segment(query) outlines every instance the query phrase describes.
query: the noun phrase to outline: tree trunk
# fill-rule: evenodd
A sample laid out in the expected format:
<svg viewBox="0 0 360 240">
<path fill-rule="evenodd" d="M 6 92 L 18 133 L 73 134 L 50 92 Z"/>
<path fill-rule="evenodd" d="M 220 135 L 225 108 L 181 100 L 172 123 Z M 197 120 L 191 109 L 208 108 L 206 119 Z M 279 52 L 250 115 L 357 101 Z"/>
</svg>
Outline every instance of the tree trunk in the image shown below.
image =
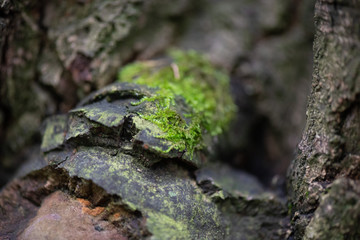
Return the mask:
<svg viewBox="0 0 360 240">
<path fill-rule="evenodd" d="M 360 1 L 333 1 L 319 0 L 316 4 L 315 20 L 316 30 L 316 36 L 314 46 L 314 70 L 312 88 L 307 109 L 307 123 L 302 140 L 299 145 L 298 152 L 289 172 L 289 189 L 292 206 L 292 214 L 295 239 L 358 239 L 360 235 L 359 229 L 360 217 L 360 190 L 359 186 L 360 168 L 360 65 L 360 30 L 358 21 L 360 17 Z"/>
</svg>

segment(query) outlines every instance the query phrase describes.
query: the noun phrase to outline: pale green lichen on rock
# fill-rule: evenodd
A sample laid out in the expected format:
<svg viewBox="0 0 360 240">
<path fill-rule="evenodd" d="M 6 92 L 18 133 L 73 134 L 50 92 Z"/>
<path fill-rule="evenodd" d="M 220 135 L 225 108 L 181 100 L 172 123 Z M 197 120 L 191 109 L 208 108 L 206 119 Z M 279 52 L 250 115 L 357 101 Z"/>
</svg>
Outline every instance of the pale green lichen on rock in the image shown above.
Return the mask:
<svg viewBox="0 0 360 240">
<path fill-rule="evenodd" d="M 67 125 L 67 116 L 65 115 L 57 115 L 50 118 L 46 121 L 46 127 L 43 136 L 43 138 L 41 146 L 41 151 L 45 152 L 61 147 L 64 141 Z"/>
<path fill-rule="evenodd" d="M 52 118 L 44 125 L 43 147 L 44 158 L 48 165 L 64 170 L 72 178 L 78 178 L 91 181 L 109 194 L 119 196 L 119 203 L 128 210 L 139 212 L 146 220 L 146 227 L 151 235 L 150 239 L 261 239 L 258 231 L 263 223 L 269 225 L 275 223 L 277 230 L 267 229 L 266 236 L 272 234 L 272 239 L 283 239 L 283 211 L 282 205 L 263 194 L 263 190 L 247 176 L 241 178 L 235 177 L 235 172 L 215 166 L 213 171 L 208 169 L 195 174 L 196 180 L 191 177 L 193 168 L 204 166 L 207 158 L 201 158 L 202 153 L 207 154 L 206 150 L 196 151 L 192 159 L 188 152 L 197 150 L 201 145 L 210 146 L 213 142 L 211 137 L 226 129 L 224 123 L 229 122 L 234 109 L 228 91 L 228 80 L 215 78 L 206 74 L 212 71 L 217 74 L 215 68 L 202 70 L 200 64 L 195 64 L 193 79 L 195 83 L 187 83 L 195 89 L 197 85 L 208 86 L 209 92 L 204 88 L 199 89 L 205 99 L 196 107 L 193 101 L 187 98 L 195 97 L 196 90 L 189 95 L 181 95 L 180 84 L 177 91 L 170 89 L 125 82 L 115 83 L 97 91 L 82 100 L 80 104 L 66 115 Z M 164 66 L 154 70 L 154 74 L 165 71 L 176 81 L 185 77 L 187 68 L 183 69 L 184 64 L 191 65 L 189 60 L 184 63 L 175 60 L 173 68 Z M 199 137 L 192 142 L 186 137 L 195 133 Z M 247 186 L 241 188 L 236 185 L 241 182 Z M 174 138 L 163 138 L 170 133 Z M 197 132 L 190 128 L 196 124 Z M 207 182 L 211 182 L 210 188 L 205 187 Z M 210 76 L 204 79 L 199 76 Z M 184 148 L 179 150 L 181 143 Z M 199 62 L 206 61 L 201 58 Z"/>
<path fill-rule="evenodd" d="M 172 51 L 170 54 L 173 60 L 171 63 L 164 61 L 148 61 L 135 63 L 127 66 L 122 69 L 119 74 L 119 81 L 126 82 L 132 82 L 158 89 L 154 96 L 149 97 L 145 96 L 139 101 L 133 104 L 140 104 L 145 101 L 156 102 L 157 110 L 153 113 L 141 117 L 154 123 L 162 129 L 165 134 L 161 137 L 174 143 L 167 151 L 169 151 L 174 148 L 180 151 L 187 150 L 191 156 L 194 151 L 202 148 L 202 134 L 206 132 L 213 136 L 220 134 L 224 131 L 229 124 L 236 110 L 235 104 L 229 94 L 229 80 L 226 74 L 222 71 L 214 67 L 204 56 L 192 51 L 185 52 L 179 51 Z M 182 115 L 172 107 L 179 101 L 180 96 L 191 109 Z"/>
<path fill-rule="evenodd" d="M 206 196 L 202 193 L 200 189 L 191 179 L 187 178 L 187 170 L 175 164 L 171 163 L 165 164 L 155 169 L 150 169 L 137 162 L 135 158 L 127 154 L 119 153 L 114 156 L 108 148 L 96 147 L 77 147 L 77 151 L 74 154 L 71 161 L 64 161 L 57 166 L 68 171 L 69 175 L 91 180 L 96 184 L 104 188 L 108 193 L 120 196 L 123 203 L 127 205 L 129 209 L 140 211 L 147 219 L 147 226 L 152 235 L 152 239 L 224 239 L 224 234 L 223 227 L 221 220 L 221 214 L 214 203 Z M 106 177 L 102 174 L 106 172 Z"/>
<path fill-rule="evenodd" d="M 150 212 L 149 217 L 147 224 L 148 227 L 151 232 L 156 233 L 156 235 L 152 237 L 152 240 L 161 239 L 191 239 L 191 234 L 188 230 L 187 228 L 187 224 L 182 223 L 173 219 L 166 215 L 158 213 L 151 213 Z"/>
</svg>

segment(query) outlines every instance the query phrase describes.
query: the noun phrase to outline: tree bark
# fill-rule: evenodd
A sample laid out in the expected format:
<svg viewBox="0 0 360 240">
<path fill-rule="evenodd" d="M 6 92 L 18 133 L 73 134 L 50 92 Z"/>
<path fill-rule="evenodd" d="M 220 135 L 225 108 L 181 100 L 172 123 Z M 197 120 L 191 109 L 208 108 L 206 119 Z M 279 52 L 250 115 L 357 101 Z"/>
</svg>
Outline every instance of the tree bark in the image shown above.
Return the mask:
<svg viewBox="0 0 360 240">
<path fill-rule="evenodd" d="M 311 96 L 310 94 L 307 110 L 307 124 L 294 161 L 289 172 L 289 190 L 292 207 L 293 226 L 295 239 L 356 239 L 360 237 L 358 227 L 360 219 L 359 171 L 360 163 L 360 71 L 360 31 L 358 21 L 360 17 L 360 1 L 331 1 L 319 0 L 316 4 L 315 18 L 316 36 L 314 44 L 314 69 Z"/>
</svg>

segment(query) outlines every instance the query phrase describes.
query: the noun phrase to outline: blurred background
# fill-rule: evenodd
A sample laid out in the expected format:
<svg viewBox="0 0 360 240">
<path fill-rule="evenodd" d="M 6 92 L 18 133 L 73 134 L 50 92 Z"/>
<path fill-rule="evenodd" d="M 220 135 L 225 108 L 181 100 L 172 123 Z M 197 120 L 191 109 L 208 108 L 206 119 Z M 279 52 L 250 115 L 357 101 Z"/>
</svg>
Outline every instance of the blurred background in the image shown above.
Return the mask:
<svg viewBox="0 0 360 240">
<path fill-rule="evenodd" d="M 240 111 L 226 136 L 219 137 L 218 158 L 236 168 L 245 170 L 255 175 L 268 187 L 282 184 L 305 124 L 306 97 L 309 93 L 312 69 L 313 13 L 313 0 L 176 0 L 172 1 L 156 0 L 106 0 L 92 0 L 14 1 L 0 0 L 0 188 L 8 181 L 25 160 L 38 156 L 41 139 L 41 123 L 47 117 L 54 114 L 65 113 L 76 105 L 78 101 L 89 93 L 114 81 L 121 66 L 131 62 L 163 56 L 169 48 L 194 49 L 207 55 L 212 62 L 226 69 L 231 78 L 232 93 Z"/>
</svg>

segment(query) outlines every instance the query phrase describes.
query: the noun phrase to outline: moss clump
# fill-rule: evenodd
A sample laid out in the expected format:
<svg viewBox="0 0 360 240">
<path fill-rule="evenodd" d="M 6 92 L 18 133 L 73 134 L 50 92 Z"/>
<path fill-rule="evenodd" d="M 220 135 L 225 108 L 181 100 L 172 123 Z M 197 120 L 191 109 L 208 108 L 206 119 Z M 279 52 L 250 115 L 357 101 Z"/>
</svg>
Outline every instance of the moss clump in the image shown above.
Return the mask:
<svg viewBox="0 0 360 240">
<path fill-rule="evenodd" d="M 135 104 L 139 104 L 145 101 L 152 101 L 156 103 L 157 108 L 155 112 L 149 115 L 141 116 L 159 126 L 164 133 L 163 138 L 174 143 L 167 151 L 169 151 L 174 148 L 180 151 L 188 150 L 192 156 L 194 150 L 201 149 L 202 145 L 202 134 L 206 132 L 213 136 L 222 133 L 229 123 L 234 113 L 236 108 L 229 93 L 229 78 L 220 70 L 215 68 L 204 56 L 192 51 L 185 52 L 181 51 L 172 51 L 170 54 L 172 58 L 172 62 L 166 61 L 152 61 L 138 62 L 127 66 L 122 69 L 119 74 L 119 81 L 126 82 L 132 82 L 153 87 L 158 89 L 155 95 L 150 97 L 145 97 Z M 182 114 L 173 109 L 180 95 L 191 110 L 187 110 Z"/>
</svg>

